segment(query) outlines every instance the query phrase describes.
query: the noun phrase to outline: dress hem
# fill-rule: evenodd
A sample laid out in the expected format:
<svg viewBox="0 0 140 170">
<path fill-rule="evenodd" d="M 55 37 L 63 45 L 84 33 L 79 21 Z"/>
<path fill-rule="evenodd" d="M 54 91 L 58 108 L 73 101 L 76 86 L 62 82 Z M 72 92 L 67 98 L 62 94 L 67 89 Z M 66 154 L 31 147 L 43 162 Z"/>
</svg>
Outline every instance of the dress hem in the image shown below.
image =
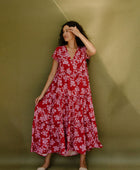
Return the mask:
<svg viewBox="0 0 140 170">
<path fill-rule="evenodd" d="M 90 148 L 83 152 L 73 151 L 74 150 L 70 151 L 67 151 L 67 153 L 63 154 L 59 152 L 51 152 L 53 151 L 46 153 L 48 154 L 42 154 L 36 151 L 31 150 L 31 152 L 33 152 L 41 156 L 47 157 L 46 156 L 50 153 L 56 153 L 57 154 L 65 157 L 78 155 L 79 154 L 86 154 L 87 151 L 90 151 L 94 149 L 95 148 L 99 148 L 99 149 L 103 147 L 102 144 L 101 146 L 95 147 Z"/>
</svg>

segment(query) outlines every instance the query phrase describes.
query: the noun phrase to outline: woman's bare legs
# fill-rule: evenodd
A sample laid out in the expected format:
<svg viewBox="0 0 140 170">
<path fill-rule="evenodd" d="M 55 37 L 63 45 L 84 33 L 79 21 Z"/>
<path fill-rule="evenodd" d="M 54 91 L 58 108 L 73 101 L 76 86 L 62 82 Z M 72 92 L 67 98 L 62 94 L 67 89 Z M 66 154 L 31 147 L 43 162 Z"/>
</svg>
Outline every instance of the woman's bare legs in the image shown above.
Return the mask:
<svg viewBox="0 0 140 170">
<path fill-rule="evenodd" d="M 86 161 L 86 154 L 80 154 L 80 167 L 82 167 L 87 168 Z"/>
<path fill-rule="evenodd" d="M 45 157 L 45 161 L 42 167 L 47 168 L 48 168 L 49 164 L 50 166 L 50 161 L 52 153 L 50 153 Z"/>
<path fill-rule="evenodd" d="M 82 167 L 87 168 L 86 159 L 86 154 L 80 154 L 80 167 Z M 52 153 L 50 153 L 45 157 L 45 161 L 42 167 L 46 168 L 50 165 L 50 161 Z"/>
</svg>

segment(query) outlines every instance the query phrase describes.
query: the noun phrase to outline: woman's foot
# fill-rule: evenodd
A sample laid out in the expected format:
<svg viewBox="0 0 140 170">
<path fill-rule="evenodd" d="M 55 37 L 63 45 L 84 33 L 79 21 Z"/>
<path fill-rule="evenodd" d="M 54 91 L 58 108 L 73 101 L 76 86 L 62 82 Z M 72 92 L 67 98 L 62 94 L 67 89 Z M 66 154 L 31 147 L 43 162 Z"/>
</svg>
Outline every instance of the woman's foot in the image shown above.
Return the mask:
<svg viewBox="0 0 140 170">
<path fill-rule="evenodd" d="M 38 170 L 45 170 L 47 169 L 43 167 L 39 167 L 39 168 L 36 169 Z"/>
<path fill-rule="evenodd" d="M 87 168 L 80 167 L 79 170 L 87 170 Z"/>
</svg>

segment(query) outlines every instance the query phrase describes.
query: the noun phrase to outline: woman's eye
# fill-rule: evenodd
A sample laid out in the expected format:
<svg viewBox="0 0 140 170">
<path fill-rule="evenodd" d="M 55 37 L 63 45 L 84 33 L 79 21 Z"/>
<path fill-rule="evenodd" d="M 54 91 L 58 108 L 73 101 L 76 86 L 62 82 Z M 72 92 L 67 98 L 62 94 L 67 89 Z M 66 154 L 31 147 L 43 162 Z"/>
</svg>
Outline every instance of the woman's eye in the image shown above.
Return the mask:
<svg viewBox="0 0 140 170">
<path fill-rule="evenodd" d="M 69 30 L 65 30 L 64 32 L 63 30 L 63 35 L 65 32 L 69 32 Z"/>
</svg>

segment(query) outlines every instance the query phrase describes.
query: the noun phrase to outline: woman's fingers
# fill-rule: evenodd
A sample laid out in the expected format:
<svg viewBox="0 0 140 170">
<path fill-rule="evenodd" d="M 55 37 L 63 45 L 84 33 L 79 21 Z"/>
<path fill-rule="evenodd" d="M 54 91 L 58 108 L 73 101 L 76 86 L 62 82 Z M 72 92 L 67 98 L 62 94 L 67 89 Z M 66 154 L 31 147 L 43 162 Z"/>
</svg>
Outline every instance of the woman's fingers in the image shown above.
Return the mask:
<svg viewBox="0 0 140 170">
<path fill-rule="evenodd" d="M 38 102 L 38 96 L 35 101 L 35 104 L 39 103 Z"/>
<path fill-rule="evenodd" d="M 74 27 L 70 27 L 69 30 L 70 31 L 77 36 L 78 36 L 80 31 L 78 30 L 76 26 Z"/>
<path fill-rule="evenodd" d="M 39 96 L 35 99 L 35 103 L 36 105 L 39 101 L 40 100 L 43 98 L 40 96 Z"/>
</svg>

